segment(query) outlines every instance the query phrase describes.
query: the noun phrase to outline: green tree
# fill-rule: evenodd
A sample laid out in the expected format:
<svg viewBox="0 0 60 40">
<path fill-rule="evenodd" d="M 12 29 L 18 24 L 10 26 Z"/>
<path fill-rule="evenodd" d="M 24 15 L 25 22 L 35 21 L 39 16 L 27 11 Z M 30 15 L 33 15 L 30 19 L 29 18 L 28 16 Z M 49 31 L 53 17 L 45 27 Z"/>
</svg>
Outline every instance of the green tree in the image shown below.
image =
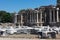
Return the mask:
<svg viewBox="0 0 60 40">
<path fill-rule="evenodd" d="M 0 11 L 0 22 L 4 23 L 9 22 L 11 22 L 12 21 L 12 17 L 11 13 L 4 11 Z"/>
</svg>

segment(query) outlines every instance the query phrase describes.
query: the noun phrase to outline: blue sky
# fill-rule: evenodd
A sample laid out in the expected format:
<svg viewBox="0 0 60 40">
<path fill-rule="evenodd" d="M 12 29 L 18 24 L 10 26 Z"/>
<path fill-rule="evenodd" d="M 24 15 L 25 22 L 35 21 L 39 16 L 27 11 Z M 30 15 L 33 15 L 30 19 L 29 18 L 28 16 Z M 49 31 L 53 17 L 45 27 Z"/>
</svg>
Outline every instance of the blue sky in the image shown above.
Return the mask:
<svg viewBox="0 0 60 40">
<path fill-rule="evenodd" d="M 8 12 L 17 12 L 22 9 L 33 8 L 39 7 L 45 5 L 43 6 L 47 5 L 51 5 L 49 4 L 56 5 L 56 0 L 0 0 L 0 10 L 4 10 Z"/>
</svg>

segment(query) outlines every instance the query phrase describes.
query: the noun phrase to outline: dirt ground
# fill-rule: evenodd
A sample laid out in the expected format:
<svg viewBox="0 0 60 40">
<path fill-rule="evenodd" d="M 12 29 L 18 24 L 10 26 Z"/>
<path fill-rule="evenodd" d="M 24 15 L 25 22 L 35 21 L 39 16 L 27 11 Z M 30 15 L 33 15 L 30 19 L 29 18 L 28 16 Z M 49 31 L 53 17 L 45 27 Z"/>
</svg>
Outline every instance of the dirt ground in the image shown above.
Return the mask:
<svg viewBox="0 0 60 40">
<path fill-rule="evenodd" d="M 16 34 L 12 35 L 8 35 L 3 37 L 2 35 L 0 38 L 23 38 L 34 39 L 41 39 L 37 37 L 39 36 L 38 35 L 30 34 Z M 57 34 L 55 39 L 60 39 L 60 34 Z"/>
<path fill-rule="evenodd" d="M 60 34 L 58 34 L 57 36 L 56 34 L 56 39 L 60 39 Z"/>
<path fill-rule="evenodd" d="M 42 39 L 38 38 L 38 35 L 28 34 L 16 34 L 7 36 L 3 37 L 0 37 L 0 40 L 60 40 L 60 34 L 56 35 L 56 38 L 54 39 Z"/>
<path fill-rule="evenodd" d="M 34 39 L 22 38 L 0 38 L 0 40 L 60 40 L 60 39 Z"/>
<path fill-rule="evenodd" d="M 2 37 L 0 38 L 25 38 L 32 39 L 36 39 L 34 38 L 38 39 L 38 35 L 28 34 L 13 34 L 15 35 L 11 35 Z"/>
</svg>

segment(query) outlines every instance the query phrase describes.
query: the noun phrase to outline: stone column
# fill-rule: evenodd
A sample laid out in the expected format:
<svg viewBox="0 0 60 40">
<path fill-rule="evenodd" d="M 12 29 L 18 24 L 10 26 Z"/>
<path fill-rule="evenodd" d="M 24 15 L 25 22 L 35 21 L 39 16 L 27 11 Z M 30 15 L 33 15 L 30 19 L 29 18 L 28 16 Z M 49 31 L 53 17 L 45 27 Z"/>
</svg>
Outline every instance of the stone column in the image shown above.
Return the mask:
<svg viewBox="0 0 60 40">
<path fill-rule="evenodd" d="M 33 12 L 32 14 L 32 25 L 33 23 Z"/>
<path fill-rule="evenodd" d="M 15 14 L 15 25 L 17 22 L 17 15 L 19 14 Z"/>
<path fill-rule="evenodd" d="M 37 26 L 39 26 L 38 19 L 38 12 L 40 11 L 36 11 L 37 13 Z"/>
<path fill-rule="evenodd" d="M 35 13 L 33 13 L 34 19 L 33 18 L 35 24 Z"/>
<path fill-rule="evenodd" d="M 42 10 L 40 8 L 40 26 L 43 26 L 42 14 Z"/>
<path fill-rule="evenodd" d="M 44 22 L 46 22 L 46 16 L 47 16 L 45 11 L 44 18 L 45 19 Z"/>
<path fill-rule="evenodd" d="M 31 14 L 31 24 L 32 22 L 32 12 Z"/>
<path fill-rule="evenodd" d="M 36 13 L 34 13 L 34 21 L 36 25 Z"/>
<path fill-rule="evenodd" d="M 52 21 L 52 10 L 50 8 L 50 24 Z"/>
<path fill-rule="evenodd" d="M 31 12 L 30 14 L 30 24 L 31 22 Z"/>
<path fill-rule="evenodd" d="M 53 13 L 53 22 L 55 23 L 56 22 L 55 19 L 55 8 L 54 6 Z"/>
<path fill-rule="evenodd" d="M 36 23 L 36 13 L 34 13 L 34 23 Z"/>
<path fill-rule="evenodd" d="M 27 24 L 28 22 L 28 12 L 27 14 Z"/>
<path fill-rule="evenodd" d="M 33 12 L 33 24 L 35 21 L 35 17 L 34 19 L 35 15 Z"/>
<path fill-rule="evenodd" d="M 21 13 L 21 26 L 23 26 L 23 15 Z"/>
<path fill-rule="evenodd" d="M 43 26 L 42 15 L 42 9 L 41 11 L 40 18 L 41 26 Z"/>
<path fill-rule="evenodd" d="M 57 22 L 59 22 L 59 8 L 57 8 Z"/>
</svg>

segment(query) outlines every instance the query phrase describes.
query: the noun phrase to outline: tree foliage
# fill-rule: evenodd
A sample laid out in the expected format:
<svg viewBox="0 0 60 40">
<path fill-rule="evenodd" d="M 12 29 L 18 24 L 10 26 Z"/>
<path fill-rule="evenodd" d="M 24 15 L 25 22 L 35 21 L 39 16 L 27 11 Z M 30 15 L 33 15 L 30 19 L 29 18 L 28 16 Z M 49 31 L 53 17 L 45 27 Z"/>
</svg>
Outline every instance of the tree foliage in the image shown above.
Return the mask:
<svg viewBox="0 0 60 40">
<path fill-rule="evenodd" d="M 12 17 L 11 13 L 4 11 L 0 11 L 0 22 L 4 23 L 11 22 L 12 22 Z"/>
</svg>

